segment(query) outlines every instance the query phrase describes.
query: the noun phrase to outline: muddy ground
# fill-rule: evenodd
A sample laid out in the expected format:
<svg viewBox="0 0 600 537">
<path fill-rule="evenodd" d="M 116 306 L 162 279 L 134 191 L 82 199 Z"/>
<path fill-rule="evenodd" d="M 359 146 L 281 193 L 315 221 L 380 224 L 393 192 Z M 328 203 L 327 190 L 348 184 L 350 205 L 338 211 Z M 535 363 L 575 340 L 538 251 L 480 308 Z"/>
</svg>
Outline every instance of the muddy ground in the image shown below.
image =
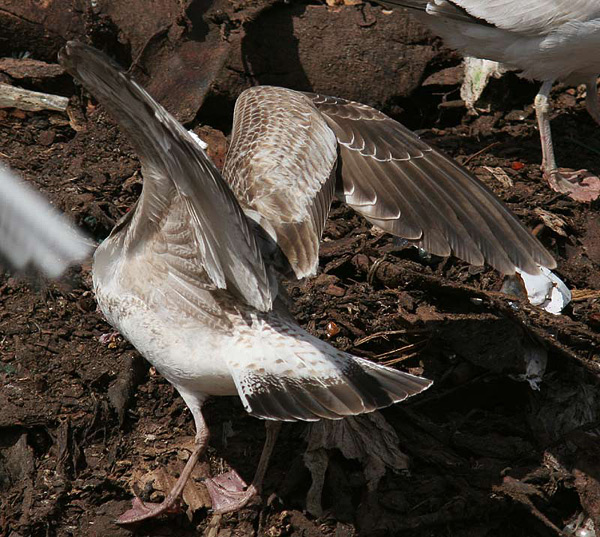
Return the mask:
<svg viewBox="0 0 600 537">
<path fill-rule="evenodd" d="M 537 87 L 512 75 L 493 82 L 484 100 L 495 104 L 473 117 L 459 104 L 460 60 L 400 11 L 391 17 L 372 5 L 328 7 L 317 2 L 254 6 L 240 1 L 220 19 L 208 2 L 186 2 L 184 30 L 145 28 L 145 39 L 134 33 L 135 21 L 118 14 L 119 1 L 103 11 L 69 10 L 69 23 L 60 24 L 61 6 L 51 2 L 8 2 L 0 10 L 5 31 L 0 46 L 4 55 L 17 57 L 26 74 L 3 67 L 3 82 L 71 97 L 70 114 L 0 109 L 0 157 L 100 242 L 140 194 L 142 180 L 135 154 L 105 112 L 63 73 L 35 71 L 18 53 L 29 50 L 33 58 L 55 63 L 55 51 L 64 38 L 77 36 L 102 48 L 127 65 L 136 60 L 139 78 L 161 90 L 153 69 L 181 44 L 213 42 L 223 56 L 213 64 L 197 99 L 174 103 L 172 111 L 207 139 L 217 163 L 223 160 L 234 95 L 245 85 L 259 82 L 322 90 L 376 104 L 469 167 L 533 230 L 558 260 L 558 273 L 576 294 L 562 316 L 552 316 L 517 299 L 498 294 L 503 278 L 491 269 L 474 268 L 454 259 L 432 259 L 383 235 L 336 201 L 324 235 L 318 277 L 288 286 L 298 320 L 306 329 L 344 350 L 434 379 L 435 385 L 424 394 L 381 413 L 391 428 L 380 421 L 370 424 L 366 453 L 343 456 L 341 449 L 316 449 L 314 434 L 307 454 L 307 425 L 286 423 L 276 448 L 260 502 L 232 515 L 212 516 L 200 478 L 233 466 L 250 481 L 265 437 L 261 423 L 246 415 L 238 400 L 224 398 L 206 403 L 206 415 L 212 434 L 208 456 L 195 473 L 196 483 L 185 491 L 188 510 L 133 529 L 120 528 L 112 521 L 128 507 L 134 492 L 146 500 L 158 501 L 185 461 L 194 432 L 191 415 L 175 392 L 121 337 L 102 337 L 112 330 L 96 310 L 88 263 L 74 269 L 60 282 L 48 282 L 35 275 L 15 275 L 5 268 L 0 274 L 0 536 L 161 535 L 370 536 L 407 535 L 471 537 L 553 535 L 572 532 L 574 521 L 600 528 L 600 403 L 597 392 L 600 363 L 600 218 L 597 204 L 580 204 L 551 191 L 541 178 L 539 140 L 531 103 Z M 560 165 L 600 173 L 598 128 L 585 111 L 582 90 L 560 86 L 553 93 L 553 126 Z M 343 48 L 351 32 L 388 55 L 386 34 L 408 36 L 393 42 L 413 69 L 396 89 L 371 74 L 375 64 L 356 44 Z M 517 378 L 524 372 L 524 354 L 547 351 L 548 366 L 539 392 Z M 268 38 L 295 49 L 294 63 L 306 69 L 277 70 L 274 58 L 257 53 Z M 332 20 L 339 24 L 338 49 L 311 56 L 310 30 L 327 28 Z M 259 77 L 252 63 L 237 61 L 248 57 L 265 59 Z M 343 57 L 358 73 L 341 79 Z M 206 29 L 196 41 L 189 35 L 190 24 Z M 390 468 L 375 480 L 372 468 L 382 468 L 382 459 Z M 271 33 L 256 31 L 257 19 Z M 378 452 L 381 436 L 388 452 Z M 162 2 L 152 2 L 158 14 Z"/>
</svg>

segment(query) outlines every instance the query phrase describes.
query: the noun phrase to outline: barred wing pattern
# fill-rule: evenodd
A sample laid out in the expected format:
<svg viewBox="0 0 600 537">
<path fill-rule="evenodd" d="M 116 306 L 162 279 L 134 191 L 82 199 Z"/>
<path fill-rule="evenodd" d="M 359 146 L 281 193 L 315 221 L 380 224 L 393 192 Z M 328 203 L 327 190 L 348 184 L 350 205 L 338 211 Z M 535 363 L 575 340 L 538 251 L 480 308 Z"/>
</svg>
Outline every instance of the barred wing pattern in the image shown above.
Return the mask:
<svg viewBox="0 0 600 537">
<path fill-rule="evenodd" d="M 486 261 L 504 274 L 511 274 L 518 268 L 533 274 L 538 272 L 537 264 L 551 268 L 555 267 L 555 262 L 545 249 L 481 182 L 464 168 L 427 144 L 404 126 L 369 106 L 337 98 L 310 94 L 313 101 L 337 136 L 340 147 L 340 160 L 338 167 L 341 184 L 338 188 L 342 199 L 371 222 L 386 231 L 413 241 L 433 254 L 447 256 L 452 252 L 458 257 L 475 265 L 481 265 Z"/>
<path fill-rule="evenodd" d="M 337 139 L 310 99 L 298 92 L 270 86 L 257 86 L 244 91 L 236 101 L 231 142 L 223 172 L 223 176 L 250 217 L 254 217 L 263 228 L 269 232 L 297 278 L 314 275 L 318 265 L 319 242 L 335 190 L 335 169 L 337 158 Z"/>
</svg>

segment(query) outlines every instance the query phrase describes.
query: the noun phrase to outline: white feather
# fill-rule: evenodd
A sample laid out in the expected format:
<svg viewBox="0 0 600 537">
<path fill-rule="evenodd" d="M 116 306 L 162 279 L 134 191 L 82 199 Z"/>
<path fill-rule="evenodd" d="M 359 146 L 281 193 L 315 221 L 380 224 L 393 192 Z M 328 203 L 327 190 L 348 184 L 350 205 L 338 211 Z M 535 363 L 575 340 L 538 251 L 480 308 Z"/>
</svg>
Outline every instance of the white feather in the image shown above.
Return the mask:
<svg viewBox="0 0 600 537">
<path fill-rule="evenodd" d="M 8 168 L 0 165 L 0 252 L 15 269 L 22 269 L 31 264 L 50 277 L 58 277 L 68 266 L 84 259 L 91 251 L 92 245 L 68 220 L 49 204 L 46 199 L 13 174 Z"/>
</svg>

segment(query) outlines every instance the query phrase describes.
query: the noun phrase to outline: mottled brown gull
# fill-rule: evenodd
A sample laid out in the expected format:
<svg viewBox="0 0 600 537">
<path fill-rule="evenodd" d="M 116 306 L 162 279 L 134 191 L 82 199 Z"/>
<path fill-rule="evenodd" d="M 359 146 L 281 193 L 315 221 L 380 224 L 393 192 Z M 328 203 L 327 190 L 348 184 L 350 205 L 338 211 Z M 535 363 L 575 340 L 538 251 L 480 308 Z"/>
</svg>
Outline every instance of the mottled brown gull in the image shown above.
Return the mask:
<svg viewBox="0 0 600 537">
<path fill-rule="evenodd" d="M 556 163 L 551 135 L 549 95 L 554 82 L 559 80 L 577 84 L 585 84 L 587 91 L 586 106 L 593 119 L 600 124 L 600 107 L 598 98 L 597 79 L 600 72 L 600 1 L 596 0 L 381 0 L 380 4 L 408 7 L 450 46 L 469 56 L 501 62 L 508 67 L 519 70 L 524 78 L 542 81 L 542 86 L 535 100 L 535 107 L 541 137 L 543 174 L 553 189 L 580 201 L 592 201 L 600 195 L 600 179 L 583 170 L 574 171 L 559 169 Z"/>
<path fill-rule="evenodd" d="M 136 206 L 121 220 L 95 253 L 93 275 L 98 304 L 109 321 L 173 384 L 191 410 L 197 430 L 197 445 L 178 481 L 161 505 L 145 504 L 138 500 L 118 522 L 135 522 L 165 512 L 174 505 L 209 438 L 201 408 L 207 396 L 238 395 L 249 413 L 274 423 L 282 421 L 333 419 L 369 412 L 403 400 L 429 387 L 430 381 L 347 354 L 305 332 L 290 315 L 278 293 L 277 280 L 282 275 L 299 278 L 316 274 L 319 242 L 334 193 L 376 225 L 440 255 L 455 254 L 477 265 L 486 261 L 507 274 L 518 268 L 535 273 L 540 265 L 554 267 L 554 261 L 544 248 L 478 180 L 392 119 L 367 106 L 346 100 L 266 86 L 247 89 L 236 102 L 231 143 L 222 176 L 190 134 L 134 81 L 99 51 L 72 41 L 60 53 L 61 64 L 86 87 L 113 116 L 132 141 L 142 163 L 143 189 Z M 253 484 L 247 488 L 235 472 L 207 481 L 215 512 L 224 512 L 241 507 L 259 490 L 278 427 L 271 425 Z"/>
</svg>

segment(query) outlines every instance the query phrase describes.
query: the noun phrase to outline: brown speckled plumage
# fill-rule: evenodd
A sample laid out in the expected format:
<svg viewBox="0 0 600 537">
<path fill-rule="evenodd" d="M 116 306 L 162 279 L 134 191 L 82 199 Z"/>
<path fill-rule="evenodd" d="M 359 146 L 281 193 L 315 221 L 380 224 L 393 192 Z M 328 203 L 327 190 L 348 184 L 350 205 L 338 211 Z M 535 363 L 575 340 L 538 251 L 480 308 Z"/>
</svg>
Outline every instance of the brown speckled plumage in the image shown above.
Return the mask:
<svg viewBox="0 0 600 537">
<path fill-rule="evenodd" d="M 277 272 L 300 277 L 315 273 L 318 263 L 318 245 L 337 182 L 344 200 L 382 228 L 418 241 L 438 253 L 449 254 L 450 248 L 470 261 L 481 263 L 485 258 L 507 273 L 519 268 L 535 270 L 535 263 L 554 264 L 543 248 L 477 180 L 391 119 L 365 105 L 272 87 L 251 88 L 241 95 L 236 106 L 231 145 L 222 177 L 200 147 L 183 127 L 130 78 L 96 50 L 71 42 L 61 54 L 61 63 L 108 109 L 131 139 L 141 159 L 144 184 L 139 202 L 96 251 L 93 275 L 98 302 L 105 315 L 178 390 L 194 414 L 200 444 L 205 445 L 207 436 L 200 407 L 208 395 L 239 395 L 248 413 L 271 420 L 337 419 L 382 408 L 416 394 L 430 386 L 430 381 L 349 355 L 307 333 L 292 318 L 278 296 Z M 149 517 L 138 504 L 123 520 L 129 522 Z"/>
</svg>

